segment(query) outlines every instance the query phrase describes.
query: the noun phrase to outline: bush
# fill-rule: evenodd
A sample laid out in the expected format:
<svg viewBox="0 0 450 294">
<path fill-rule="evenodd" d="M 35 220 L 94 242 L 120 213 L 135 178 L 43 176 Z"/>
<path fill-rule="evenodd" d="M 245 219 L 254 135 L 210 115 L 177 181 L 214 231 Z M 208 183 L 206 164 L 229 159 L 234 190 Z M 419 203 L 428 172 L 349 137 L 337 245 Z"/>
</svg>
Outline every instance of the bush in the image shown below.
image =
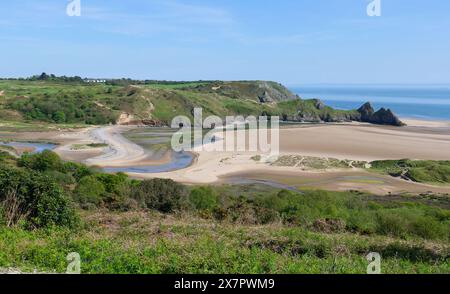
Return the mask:
<svg viewBox="0 0 450 294">
<path fill-rule="evenodd" d="M 66 226 L 72 226 L 77 223 L 77 218 L 69 200 L 64 193 L 63 189 L 49 177 L 31 171 L 21 170 L 9 167 L 0 167 L 0 199 L 3 213 L 4 223 L 8 226 L 16 226 L 22 219 L 30 227 L 38 228 L 41 227 L 48 227 L 53 225 Z"/>
<path fill-rule="evenodd" d="M 182 201 L 186 196 L 186 190 L 184 186 L 173 181 L 174 180 L 162 179 L 143 180 L 140 184 L 133 188 L 133 198 L 142 206 L 150 209 L 154 209 L 165 213 L 169 213 L 179 209 L 181 207 Z"/>
<path fill-rule="evenodd" d="M 447 239 L 449 236 L 449 230 L 448 225 L 440 223 L 430 217 L 418 217 L 412 224 L 411 232 L 416 235 L 426 239 Z"/>
<path fill-rule="evenodd" d="M 68 187 L 76 183 L 75 179 L 69 174 L 67 174 L 57 171 L 48 170 L 43 173 L 42 174 L 47 176 L 51 178 L 59 184 L 64 187 Z"/>
<path fill-rule="evenodd" d="M 25 154 L 18 160 L 18 164 L 20 167 L 24 167 L 38 171 L 46 171 L 50 170 L 55 171 L 63 171 L 63 163 L 59 156 L 55 153 L 48 150 L 46 150 L 41 153 L 37 154 Z"/>
<path fill-rule="evenodd" d="M 210 187 L 196 187 L 198 188 L 193 188 L 190 193 L 189 200 L 191 204 L 195 207 L 195 209 L 203 211 L 211 211 L 218 206 L 219 199 L 218 198 L 217 192 Z"/>
<path fill-rule="evenodd" d="M 86 208 L 92 205 L 98 206 L 102 203 L 102 199 L 106 191 L 104 185 L 94 176 L 88 176 L 81 179 L 73 193 L 76 201 L 81 204 L 82 208 Z"/>
<path fill-rule="evenodd" d="M 133 202 L 130 201 L 130 194 L 132 194 L 131 182 L 126 174 L 122 173 L 112 174 L 106 174 L 100 173 L 95 175 L 95 177 L 103 186 L 105 190 L 103 197 L 103 202 L 109 209 L 118 210 L 128 210 L 136 206 Z"/>
<path fill-rule="evenodd" d="M 408 223 L 407 219 L 397 213 L 390 211 L 379 211 L 377 214 L 377 233 L 384 235 L 390 235 L 398 237 L 403 237 L 407 235 L 407 229 Z"/>
<path fill-rule="evenodd" d="M 377 223 L 375 217 L 375 213 L 370 210 L 358 210 L 360 211 L 355 211 L 351 213 L 348 219 L 347 224 L 347 228 L 352 231 L 358 232 L 364 234 L 372 234 L 376 233 L 377 229 Z"/>
<path fill-rule="evenodd" d="M 93 168 L 86 166 L 82 164 L 72 162 L 69 162 L 65 163 L 63 168 L 65 173 L 71 174 L 74 179 L 78 182 L 79 181 L 84 177 L 92 175 L 96 173 L 96 172 Z"/>
</svg>

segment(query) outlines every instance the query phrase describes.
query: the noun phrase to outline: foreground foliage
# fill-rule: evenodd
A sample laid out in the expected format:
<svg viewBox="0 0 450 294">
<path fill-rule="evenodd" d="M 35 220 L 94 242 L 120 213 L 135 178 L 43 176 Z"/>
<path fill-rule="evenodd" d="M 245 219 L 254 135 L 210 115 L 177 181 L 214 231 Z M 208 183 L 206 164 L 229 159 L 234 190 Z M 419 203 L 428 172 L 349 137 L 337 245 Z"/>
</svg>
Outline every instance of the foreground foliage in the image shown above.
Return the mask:
<svg viewBox="0 0 450 294">
<path fill-rule="evenodd" d="M 158 179 L 139 181 L 130 179 L 124 174 L 106 174 L 97 169 L 74 163 L 62 161 L 56 154 L 47 151 L 40 154 L 25 155 L 18 160 L 6 153 L 0 153 L 0 266 L 63 272 L 66 265 L 66 254 L 77 251 L 82 257 L 84 272 L 95 273 L 363 273 L 367 265 L 365 257 L 370 251 L 382 253 L 384 271 L 394 273 L 428 273 L 449 272 L 450 204 L 448 197 L 435 195 L 402 195 L 378 196 L 355 192 L 300 191 L 296 192 L 281 190 L 260 185 L 222 186 L 200 186 L 188 187 L 169 180 Z"/>
<path fill-rule="evenodd" d="M 381 268 L 383 273 L 450 273 L 448 260 L 449 252 L 448 243 L 419 240 L 405 240 L 383 237 L 371 237 L 348 233 L 330 234 L 321 233 L 275 224 L 261 226 L 232 224 L 216 222 L 186 215 L 161 215 L 157 213 L 131 212 L 114 213 L 103 211 L 99 212 L 82 212 L 86 224 L 83 229 L 75 231 L 61 230 L 39 230 L 30 232 L 19 229 L 0 229 L 0 267 L 10 267 L 30 270 L 65 272 L 67 266 L 66 255 L 71 252 L 78 252 L 81 257 L 81 272 L 89 273 L 257 273 L 366 273 L 368 263 L 365 257 L 370 252 L 379 252 L 382 256 Z"/>
</svg>

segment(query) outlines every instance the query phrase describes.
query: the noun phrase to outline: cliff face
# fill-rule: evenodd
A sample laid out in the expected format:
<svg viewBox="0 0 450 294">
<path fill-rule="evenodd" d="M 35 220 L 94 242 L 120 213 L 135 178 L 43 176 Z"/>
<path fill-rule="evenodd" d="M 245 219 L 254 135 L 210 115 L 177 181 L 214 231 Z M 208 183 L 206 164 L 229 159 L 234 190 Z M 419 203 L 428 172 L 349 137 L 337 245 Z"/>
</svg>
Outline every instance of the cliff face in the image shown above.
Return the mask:
<svg viewBox="0 0 450 294">
<path fill-rule="evenodd" d="M 375 112 L 373 107 L 369 101 L 362 106 L 357 110 L 360 115 L 360 121 L 365 122 L 376 124 L 386 125 L 401 126 L 406 125 L 389 109 L 382 108 Z"/>
</svg>

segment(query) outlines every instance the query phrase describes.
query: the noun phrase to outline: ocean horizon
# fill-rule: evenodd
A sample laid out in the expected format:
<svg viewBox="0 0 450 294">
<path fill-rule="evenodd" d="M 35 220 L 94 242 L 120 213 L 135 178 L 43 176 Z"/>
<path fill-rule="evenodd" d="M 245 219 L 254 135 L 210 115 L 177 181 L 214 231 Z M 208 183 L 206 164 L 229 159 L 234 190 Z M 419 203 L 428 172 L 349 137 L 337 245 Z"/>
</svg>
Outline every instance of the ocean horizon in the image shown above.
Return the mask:
<svg viewBox="0 0 450 294">
<path fill-rule="evenodd" d="M 303 99 L 311 99 L 316 98 L 320 99 L 328 105 L 337 109 L 341 109 L 346 110 L 359 108 L 364 102 L 371 102 L 377 110 L 382 107 L 390 109 L 401 118 L 411 118 L 427 120 L 443 120 L 450 121 L 450 85 L 350 85 L 306 85 L 289 87 L 291 91 L 297 94 Z"/>
</svg>

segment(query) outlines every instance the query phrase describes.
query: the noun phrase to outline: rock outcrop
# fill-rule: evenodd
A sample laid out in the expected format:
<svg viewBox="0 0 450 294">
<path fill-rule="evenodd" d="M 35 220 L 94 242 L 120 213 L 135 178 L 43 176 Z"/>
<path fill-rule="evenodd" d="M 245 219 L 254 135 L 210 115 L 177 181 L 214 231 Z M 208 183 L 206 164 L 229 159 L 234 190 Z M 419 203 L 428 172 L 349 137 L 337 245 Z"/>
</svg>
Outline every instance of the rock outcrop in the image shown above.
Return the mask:
<svg viewBox="0 0 450 294">
<path fill-rule="evenodd" d="M 360 115 L 360 122 L 366 122 L 374 124 L 386 125 L 401 126 L 406 125 L 389 109 L 382 108 L 376 112 L 370 102 L 367 102 L 357 110 Z"/>
<path fill-rule="evenodd" d="M 313 100 L 314 102 L 314 106 L 317 108 L 315 109 L 322 110 L 326 107 L 326 106 L 324 102 L 319 99 L 315 99 Z"/>
</svg>

